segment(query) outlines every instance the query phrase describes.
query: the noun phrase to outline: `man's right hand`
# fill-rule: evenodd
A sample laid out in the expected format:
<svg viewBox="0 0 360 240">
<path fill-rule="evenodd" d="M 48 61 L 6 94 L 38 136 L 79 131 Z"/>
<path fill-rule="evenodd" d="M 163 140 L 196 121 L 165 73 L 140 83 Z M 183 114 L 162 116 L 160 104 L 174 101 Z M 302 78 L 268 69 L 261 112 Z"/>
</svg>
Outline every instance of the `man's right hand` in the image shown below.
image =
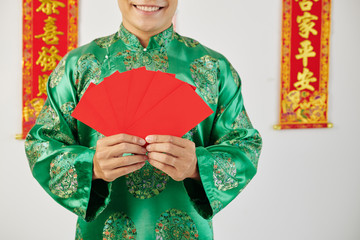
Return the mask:
<svg viewBox="0 0 360 240">
<path fill-rule="evenodd" d="M 144 139 L 135 136 L 124 134 L 112 135 L 114 136 L 105 137 L 97 141 L 96 151 L 93 160 L 93 180 L 98 179 L 103 179 L 104 181 L 111 182 L 120 177 L 135 171 L 141 168 L 145 165 L 145 161 L 147 160 L 146 151 L 144 147 L 145 143 L 146 143 Z M 123 156 L 124 153 L 131 153 L 136 155 L 127 156 Z"/>
</svg>

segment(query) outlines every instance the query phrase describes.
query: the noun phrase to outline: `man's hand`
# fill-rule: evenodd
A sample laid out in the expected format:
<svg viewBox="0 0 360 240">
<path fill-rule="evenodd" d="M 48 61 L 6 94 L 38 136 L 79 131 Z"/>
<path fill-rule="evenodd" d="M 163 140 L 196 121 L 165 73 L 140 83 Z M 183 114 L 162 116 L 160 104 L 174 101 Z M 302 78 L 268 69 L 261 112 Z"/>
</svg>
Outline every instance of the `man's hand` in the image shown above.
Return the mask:
<svg viewBox="0 0 360 240">
<path fill-rule="evenodd" d="M 143 146 L 146 144 L 145 140 L 138 137 L 125 134 L 118 134 L 98 140 L 95 154 L 93 160 L 93 180 L 98 179 L 102 179 L 108 182 L 111 182 L 120 177 L 135 171 L 143 167 L 147 158 L 146 154 L 146 150 Z M 124 153 L 132 153 L 136 155 L 130 156 L 123 156 Z"/>
<path fill-rule="evenodd" d="M 146 148 L 148 151 L 149 163 L 153 166 L 161 170 L 167 174 L 176 181 L 181 181 L 187 178 L 191 178 L 200 181 L 200 177 L 197 164 L 197 159 L 195 149 L 195 143 L 189 140 L 177 137 L 165 135 L 151 135 L 146 137 L 146 141 L 150 144 Z"/>
</svg>

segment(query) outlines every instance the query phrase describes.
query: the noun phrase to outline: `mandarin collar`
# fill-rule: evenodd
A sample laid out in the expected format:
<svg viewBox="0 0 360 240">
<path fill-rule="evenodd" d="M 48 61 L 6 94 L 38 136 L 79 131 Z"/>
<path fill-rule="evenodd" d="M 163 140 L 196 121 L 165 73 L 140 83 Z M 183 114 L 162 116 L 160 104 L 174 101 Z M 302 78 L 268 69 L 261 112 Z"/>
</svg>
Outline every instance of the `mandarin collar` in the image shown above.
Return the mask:
<svg viewBox="0 0 360 240">
<path fill-rule="evenodd" d="M 141 44 L 139 40 L 135 35 L 130 32 L 121 24 L 118 32 L 118 36 L 129 49 L 134 50 L 148 50 L 160 48 L 165 47 L 173 40 L 174 36 L 175 33 L 173 29 L 173 25 L 170 26 L 170 27 L 156 35 L 152 36 L 149 41 L 147 48 L 144 48 Z"/>
</svg>

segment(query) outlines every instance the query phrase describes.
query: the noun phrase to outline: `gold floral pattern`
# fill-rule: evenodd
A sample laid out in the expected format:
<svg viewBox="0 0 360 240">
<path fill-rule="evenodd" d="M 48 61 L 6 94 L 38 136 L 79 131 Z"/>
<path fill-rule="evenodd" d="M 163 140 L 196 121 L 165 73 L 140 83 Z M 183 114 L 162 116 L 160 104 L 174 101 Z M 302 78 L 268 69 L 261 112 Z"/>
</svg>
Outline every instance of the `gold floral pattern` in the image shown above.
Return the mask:
<svg viewBox="0 0 360 240">
<path fill-rule="evenodd" d="M 171 209 L 161 214 L 161 215 L 155 226 L 155 234 L 157 240 L 167 240 L 171 239 L 182 240 L 196 240 L 199 236 L 197 228 L 194 222 L 188 214 L 180 210 L 176 209 Z"/>
<path fill-rule="evenodd" d="M 119 240 L 136 239 L 137 232 L 136 229 L 135 225 L 133 222 L 125 213 L 121 212 L 119 212 L 112 214 L 106 221 L 103 230 L 103 240 Z"/>
<path fill-rule="evenodd" d="M 240 112 L 240 113 L 236 118 L 234 122 L 231 126 L 234 129 L 253 129 L 253 126 L 245 110 L 244 110 Z"/>
<path fill-rule="evenodd" d="M 60 121 L 59 116 L 56 111 L 52 108 L 48 101 L 46 101 L 37 119 L 36 124 L 38 125 L 42 125 L 42 131 L 44 135 L 50 138 L 56 139 L 58 141 L 68 144 L 68 145 L 76 143 L 70 131 L 61 131 L 60 126 Z"/>
<path fill-rule="evenodd" d="M 147 199 L 155 196 L 161 193 L 165 189 L 166 185 L 169 180 L 169 176 L 165 173 L 158 169 L 152 166 L 147 162 L 141 169 L 140 169 L 130 174 L 126 175 L 126 182 L 129 192 L 135 197 L 141 199 Z"/>
<path fill-rule="evenodd" d="M 236 85 L 238 86 L 236 87 L 240 87 L 241 83 L 241 82 L 240 78 L 238 74 L 232 65 L 230 63 L 230 70 L 232 74 L 232 76 Z"/>
<path fill-rule="evenodd" d="M 118 33 L 119 37 L 126 46 L 133 49 L 141 49 L 142 47 L 140 43 L 140 42 L 136 36 L 132 34 L 121 24 L 120 28 Z"/>
<path fill-rule="evenodd" d="M 49 188 L 53 194 L 61 198 L 68 198 L 72 196 L 76 192 L 78 187 L 77 172 L 73 164 L 78 154 L 66 153 L 62 153 L 55 158 L 50 164 L 50 175 Z"/>
<path fill-rule="evenodd" d="M 213 202 L 212 200 L 210 204 L 213 211 L 213 215 L 217 214 L 219 212 L 223 209 L 223 204 L 218 200 L 214 200 Z"/>
<path fill-rule="evenodd" d="M 44 154 L 46 154 L 47 151 L 49 147 L 49 142 L 35 139 L 29 135 L 28 135 L 25 142 L 25 149 L 31 171 L 33 171 L 33 169 L 38 159 Z"/>
<path fill-rule="evenodd" d="M 126 50 L 117 54 L 117 57 L 121 58 L 124 63 L 126 70 L 130 70 L 145 66 L 147 70 L 157 71 L 157 70 L 161 71 L 166 72 L 169 66 L 167 53 L 165 48 L 162 48 L 158 49 L 153 49 L 146 51 L 136 51 Z"/>
<path fill-rule="evenodd" d="M 68 103 L 64 103 L 61 107 L 61 111 L 64 118 L 66 122 L 71 128 L 72 131 L 75 131 L 77 129 L 76 120 L 76 119 L 71 116 L 71 115 L 75 108 L 76 107 L 74 102 L 66 102 Z"/>
<path fill-rule="evenodd" d="M 78 208 L 74 208 L 73 211 L 76 215 L 81 216 L 83 218 L 85 218 L 86 214 L 86 209 L 82 207 L 76 207 Z"/>
<path fill-rule="evenodd" d="M 248 131 L 244 129 L 236 129 L 234 130 L 229 132 L 220 138 L 214 143 L 216 144 L 220 144 L 226 141 L 229 141 L 238 138 L 242 138 L 246 136 Z"/>
<path fill-rule="evenodd" d="M 130 70 L 145 66 L 147 70 L 160 71 L 166 72 L 169 66 L 167 52 L 166 48 L 169 43 L 173 40 L 174 36 L 174 32 L 172 26 L 162 32 L 154 36 L 150 40 L 149 45 L 153 46 L 146 49 L 143 48 L 140 42 L 136 36 L 132 34 L 126 29 L 125 29 L 122 24 L 118 33 L 120 38 L 123 42 L 126 45 L 127 49 L 117 53 L 115 57 L 120 58 L 123 62 L 126 68 L 126 70 Z M 153 44 L 154 42 L 157 46 Z"/>
<path fill-rule="evenodd" d="M 46 129 L 52 129 L 56 126 L 60 124 L 59 116 L 51 106 L 49 102 L 50 101 L 45 101 L 45 103 L 36 121 L 36 124 L 39 125 L 44 125 L 42 126 Z"/>
<path fill-rule="evenodd" d="M 215 158 L 214 162 L 213 171 L 213 177 L 214 183 L 217 188 L 222 191 L 226 191 L 237 187 L 238 183 L 236 179 L 236 167 L 235 162 L 233 162 L 230 154 L 224 153 L 212 153 L 213 157 Z"/>
<path fill-rule="evenodd" d="M 255 167 L 257 167 L 259 158 L 261 153 L 262 143 L 262 139 L 259 133 L 257 131 L 251 138 L 239 139 L 235 139 L 229 140 L 229 144 L 234 146 L 238 146 L 246 155 L 251 161 Z"/>
<path fill-rule="evenodd" d="M 44 136 L 46 136 L 50 138 L 52 138 L 58 141 L 66 144 L 67 145 L 72 145 L 77 143 L 76 141 L 70 133 L 68 135 L 67 131 L 65 132 L 64 130 L 64 132 L 57 130 L 58 131 L 46 130 L 44 132 Z"/>
<path fill-rule="evenodd" d="M 119 37 L 126 46 L 128 48 L 135 51 L 143 51 L 143 48 L 138 38 L 130 32 L 121 24 L 120 28 L 118 32 Z M 160 48 L 165 48 L 174 38 L 175 33 L 173 29 L 173 26 L 170 26 L 170 27 L 156 35 L 150 38 L 150 40 L 149 44 L 151 44 L 153 40 Z"/>
<path fill-rule="evenodd" d="M 95 43 L 101 48 L 106 48 L 110 47 L 113 43 L 117 42 L 120 38 L 119 39 L 119 35 L 120 34 L 117 33 L 104 37 L 99 38 L 94 40 Z"/>
<path fill-rule="evenodd" d="M 190 69 L 191 75 L 197 88 L 205 99 L 209 104 L 217 104 L 218 100 L 218 83 L 219 65 L 218 60 L 208 55 L 206 55 L 198 59 L 197 59 L 190 65 Z"/>
<path fill-rule="evenodd" d="M 83 238 L 81 230 L 79 223 L 76 224 L 76 229 L 75 240 L 83 240 Z"/>
<path fill-rule="evenodd" d="M 184 43 L 186 47 L 194 48 L 195 47 L 199 45 L 199 42 L 191 38 L 186 37 L 182 36 L 177 33 L 176 32 L 174 36 L 177 41 Z"/>
<path fill-rule="evenodd" d="M 52 73 L 49 79 L 49 87 L 52 88 L 56 87 L 59 83 L 63 77 L 65 73 L 65 66 L 66 60 L 68 56 L 68 54 L 66 54 L 59 63 Z"/>
<path fill-rule="evenodd" d="M 217 122 L 220 117 L 224 112 L 226 108 L 226 107 L 225 105 L 222 105 L 218 106 L 214 120 L 214 122 Z"/>
<path fill-rule="evenodd" d="M 153 37 L 154 40 L 159 46 L 164 47 L 166 46 L 173 40 L 175 33 L 173 30 L 173 25 L 162 32 L 154 36 Z"/>
<path fill-rule="evenodd" d="M 92 54 L 88 53 L 83 55 L 79 58 L 75 67 L 75 85 L 77 89 L 77 93 L 80 99 L 90 84 L 91 82 L 97 84 L 100 82 L 101 69 L 101 65 L 100 63 L 94 54 Z"/>
</svg>

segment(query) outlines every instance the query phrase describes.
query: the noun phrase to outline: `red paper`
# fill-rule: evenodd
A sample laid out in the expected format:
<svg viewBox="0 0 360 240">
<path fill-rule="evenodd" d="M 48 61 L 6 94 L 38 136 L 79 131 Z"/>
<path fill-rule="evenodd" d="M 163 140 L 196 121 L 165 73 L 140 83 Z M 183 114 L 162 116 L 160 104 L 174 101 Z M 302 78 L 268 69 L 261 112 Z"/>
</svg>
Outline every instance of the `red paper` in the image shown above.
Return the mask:
<svg viewBox="0 0 360 240">
<path fill-rule="evenodd" d="M 73 117 L 79 120 L 85 124 L 91 127 L 97 131 L 107 136 L 112 135 L 112 130 L 111 132 L 112 127 L 107 125 L 104 118 L 98 113 L 93 105 L 88 101 L 91 95 L 86 93 L 91 92 L 95 89 L 96 85 L 92 83 L 91 83 L 88 88 L 86 92 L 83 96 L 74 110 L 72 114 Z"/>
<path fill-rule="evenodd" d="M 181 137 L 200 122 L 213 113 L 213 112 L 201 98 L 196 94 L 191 86 L 187 85 L 182 85 L 165 98 L 150 111 L 128 128 L 126 133 L 144 138 L 148 135 L 154 134 L 167 135 L 171 135 Z"/>
<path fill-rule="evenodd" d="M 134 80 L 135 81 L 131 81 L 130 85 L 130 89 L 128 93 L 127 106 L 126 113 L 126 117 L 125 126 L 129 126 L 133 120 L 137 111 L 143 100 L 144 96 L 148 90 L 149 87 L 156 73 L 155 71 L 147 71 L 144 66 L 143 68 L 139 68 L 138 74 Z"/>
<path fill-rule="evenodd" d="M 104 82 L 108 97 L 114 112 L 116 118 L 117 124 L 117 129 L 123 129 L 125 126 L 125 116 L 126 110 L 127 94 L 129 91 L 129 87 L 133 72 L 131 71 L 124 72 L 122 75 L 117 71 L 106 79 L 106 84 Z"/>
<path fill-rule="evenodd" d="M 72 115 L 80 121 L 103 134 L 107 136 L 121 133 L 125 133 L 138 136 L 144 138 L 148 135 L 152 134 L 171 135 L 180 137 L 190 130 L 214 112 L 212 110 L 195 91 L 195 87 L 187 83 L 175 78 L 175 75 L 161 72 L 148 71 L 144 67 L 121 73 L 117 71 L 110 76 L 105 78 L 103 82 L 98 85 L 91 84 L 83 96 Z"/>
<path fill-rule="evenodd" d="M 108 126 L 107 128 L 111 129 L 110 133 L 115 134 L 113 133 L 119 132 L 118 123 L 116 119 L 116 115 L 109 98 L 107 94 L 107 90 L 105 85 L 103 84 L 99 84 L 95 88 L 91 88 L 90 92 L 89 89 L 86 92 L 87 96 L 87 100 L 90 104 L 92 106 L 97 110 L 96 112 L 101 115 L 105 125 Z"/>
<path fill-rule="evenodd" d="M 185 84 L 185 83 L 175 78 L 172 78 L 167 75 L 162 73 L 163 72 L 157 72 L 153 80 L 147 90 L 141 102 L 141 108 L 138 108 L 134 117 L 134 121 L 140 118 L 141 118 L 157 104 L 176 89 L 182 85 L 180 84 Z M 174 79 L 176 79 L 176 81 L 170 81 Z"/>
</svg>

